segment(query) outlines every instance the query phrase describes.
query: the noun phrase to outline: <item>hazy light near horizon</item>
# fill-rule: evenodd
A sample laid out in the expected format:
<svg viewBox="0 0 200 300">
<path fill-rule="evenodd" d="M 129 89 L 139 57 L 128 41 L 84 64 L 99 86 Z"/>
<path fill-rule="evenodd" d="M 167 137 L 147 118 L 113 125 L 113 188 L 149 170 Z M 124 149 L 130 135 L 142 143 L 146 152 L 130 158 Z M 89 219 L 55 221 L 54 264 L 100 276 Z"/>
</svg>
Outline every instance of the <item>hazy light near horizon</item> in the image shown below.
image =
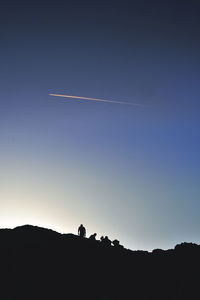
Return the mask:
<svg viewBox="0 0 200 300">
<path fill-rule="evenodd" d="M 114 100 L 108 100 L 104 99 L 92 98 L 76 96 L 61 94 L 57 94 L 52 93 L 48 94 L 48 95 L 52 96 L 68 98 L 82 100 L 94 101 L 99 102 L 114 103 L 118 104 L 122 104 L 136 106 L 144 107 L 145 105 L 137 103 L 126 102 L 122 101 Z"/>
<path fill-rule="evenodd" d="M 56 216 L 54 220 L 51 216 L 43 214 L 45 215 L 42 218 L 41 214 L 36 215 L 38 214 L 34 211 L 35 212 L 29 212 L 25 210 L 24 211 L 10 212 L 5 213 L 3 216 L 1 215 L 0 227 L 1 229 L 5 228 L 9 228 L 11 229 L 20 226 L 26 225 L 30 225 L 51 229 L 60 233 L 72 233 L 76 234 L 76 226 L 78 226 L 78 222 L 74 224 L 74 223 L 70 218 L 69 220 L 69 215 L 65 214 L 68 216 L 68 221 L 59 223 Z"/>
</svg>

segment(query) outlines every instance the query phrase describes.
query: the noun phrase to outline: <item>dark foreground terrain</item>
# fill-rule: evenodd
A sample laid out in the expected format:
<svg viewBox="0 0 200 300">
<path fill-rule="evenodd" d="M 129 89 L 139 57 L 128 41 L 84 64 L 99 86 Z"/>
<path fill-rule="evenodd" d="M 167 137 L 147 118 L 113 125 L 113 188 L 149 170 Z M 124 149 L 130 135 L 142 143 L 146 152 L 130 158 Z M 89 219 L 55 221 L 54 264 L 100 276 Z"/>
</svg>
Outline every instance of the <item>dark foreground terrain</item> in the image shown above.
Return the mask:
<svg viewBox="0 0 200 300">
<path fill-rule="evenodd" d="M 13 229 L 0 229 L 0 299 L 4 300 L 9 299 L 43 300 L 50 299 L 89 300 L 134 299 L 140 300 L 147 299 L 200 299 L 200 246 L 195 244 L 185 243 L 178 245 L 172 250 L 155 250 L 151 253 L 143 251 L 132 251 L 111 246 L 104 246 L 99 242 L 89 240 L 70 234 L 60 234 L 50 230 L 27 225 Z"/>
</svg>

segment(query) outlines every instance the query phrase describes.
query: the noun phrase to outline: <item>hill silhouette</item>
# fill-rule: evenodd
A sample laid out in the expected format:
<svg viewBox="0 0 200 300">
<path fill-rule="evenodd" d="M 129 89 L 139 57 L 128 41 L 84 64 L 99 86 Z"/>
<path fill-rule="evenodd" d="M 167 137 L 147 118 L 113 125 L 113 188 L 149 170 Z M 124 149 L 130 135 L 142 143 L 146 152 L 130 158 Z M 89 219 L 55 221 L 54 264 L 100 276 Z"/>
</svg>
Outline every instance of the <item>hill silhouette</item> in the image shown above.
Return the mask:
<svg viewBox="0 0 200 300">
<path fill-rule="evenodd" d="M 61 234 L 51 230 L 29 225 L 25 225 L 14 229 L 0 229 L 0 263 L 1 273 L 0 279 L 1 285 L 0 294 L 2 300 L 13 299 L 33 299 L 37 300 L 56 299 L 68 299 L 72 300 L 85 299 L 110 300 L 119 299 L 137 299 L 141 300 L 145 299 L 189 299 L 198 298 L 199 290 L 200 250 L 200 246 L 192 243 L 184 243 L 176 245 L 174 249 L 166 250 L 156 249 L 151 252 L 143 251 L 133 251 L 119 247 L 109 246 L 104 246 L 99 242 L 84 238 L 71 234 Z"/>
</svg>

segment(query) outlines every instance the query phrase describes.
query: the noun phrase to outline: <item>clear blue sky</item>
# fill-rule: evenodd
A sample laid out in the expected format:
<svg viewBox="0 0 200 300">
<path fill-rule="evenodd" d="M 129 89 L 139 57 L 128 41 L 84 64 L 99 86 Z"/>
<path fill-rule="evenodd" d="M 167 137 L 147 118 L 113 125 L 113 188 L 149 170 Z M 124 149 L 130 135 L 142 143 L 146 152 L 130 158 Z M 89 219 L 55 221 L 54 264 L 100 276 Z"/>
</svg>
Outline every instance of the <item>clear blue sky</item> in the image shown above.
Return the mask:
<svg viewBox="0 0 200 300">
<path fill-rule="evenodd" d="M 0 26 L 1 43 L 0 70 L 0 227 L 12 227 L 27 223 L 51 228 L 61 232 L 76 232 L 80 223 L 85 224 L 88 234 L 97 232 L 98 236 L 107 235 L 112 239 L 118 238 L 122 244 L 132 249 L 170 248 L 181 241 L 192 241 L 200 244 L 200 155 L 200 83 L 200 36 L 199 1 L 151 1 L 123 1 L 119 4 L 114 1 L 33 1 L 14 1 L 4 2 L 1 7 Z M 144 108 L 117 104 L 80 101 L 48 96 L 51 92 L 80 96 L 134 102 L 146 105 Z"/>
</svg>

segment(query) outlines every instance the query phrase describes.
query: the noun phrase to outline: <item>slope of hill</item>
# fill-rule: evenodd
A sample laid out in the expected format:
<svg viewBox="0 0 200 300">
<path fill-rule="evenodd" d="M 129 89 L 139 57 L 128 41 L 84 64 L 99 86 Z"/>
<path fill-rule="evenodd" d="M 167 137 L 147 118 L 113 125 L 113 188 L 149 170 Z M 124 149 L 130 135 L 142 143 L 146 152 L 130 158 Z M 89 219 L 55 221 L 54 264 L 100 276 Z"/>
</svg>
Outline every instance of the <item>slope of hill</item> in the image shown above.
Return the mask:
<svg viewBox="0 0 200 300">
<path fill-rule="evenodd" d="M 185 243 L 178 245 L 173 249 L 165 251 L 160 249 L 156 249 L 151 253 L 144 251 L 134 251 L 108 246 L 103 246 L 100 242 L 94 241 L 71 234 L 60 234 L 51 230 L 33 226 L 27 225 L 12 229 L 0 229 L 0 264 L 1 268 L 0 277 L 1 287 L 0 291 L 1 299 L 33 299 L 37 300 L 56 299 L 68 299 L 72 300 L 87 299 L 107 300 L 118 299 L 137 299 L 141 300 L 146 299 L 189 299 L 196 298 L 198 294 L 200 257 L 200 246 L 190 243 Z"/>
</svg>

